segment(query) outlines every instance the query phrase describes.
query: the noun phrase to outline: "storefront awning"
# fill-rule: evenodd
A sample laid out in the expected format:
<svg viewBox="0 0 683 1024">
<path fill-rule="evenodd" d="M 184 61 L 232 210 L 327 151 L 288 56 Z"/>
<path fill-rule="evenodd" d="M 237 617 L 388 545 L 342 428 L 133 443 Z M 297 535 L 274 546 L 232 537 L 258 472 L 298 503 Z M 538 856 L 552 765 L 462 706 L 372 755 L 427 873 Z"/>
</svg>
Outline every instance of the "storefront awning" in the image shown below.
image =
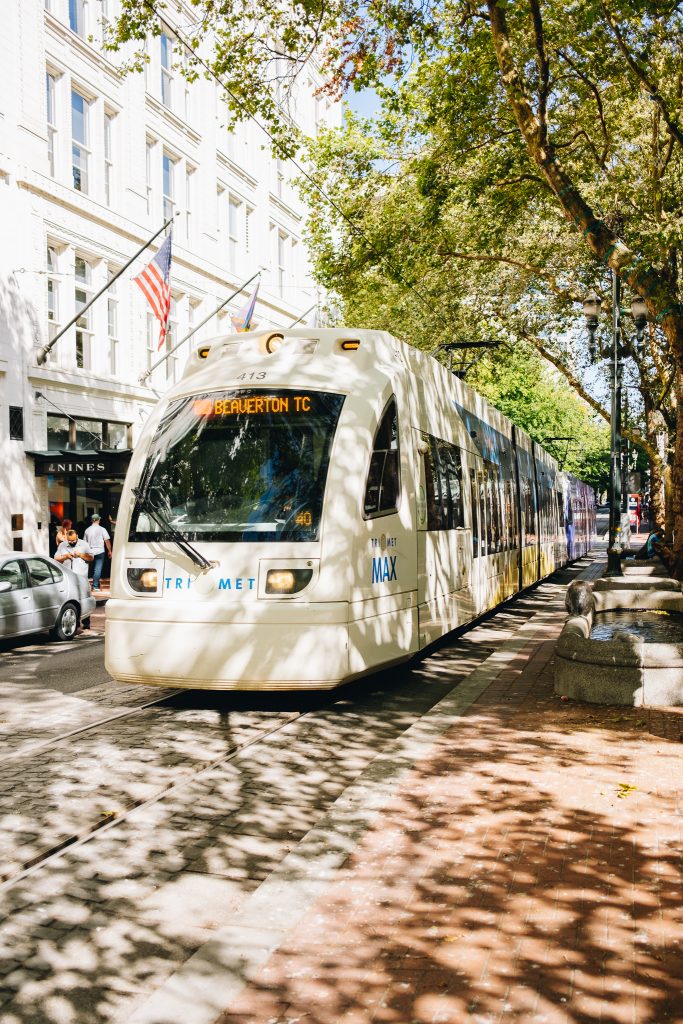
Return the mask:
<svg viewBox="0 0 683 1024">
<path fill-rule="evenodd" d="M 132 454 L 132 449 L 111 451 L 92 450 L 78 451 L 71 450 L 53 451 L 30 451 L 26 453 L 35 459 L 35 476 L 55 475 L 114 476 L 124 477 Z"/>
</svg>

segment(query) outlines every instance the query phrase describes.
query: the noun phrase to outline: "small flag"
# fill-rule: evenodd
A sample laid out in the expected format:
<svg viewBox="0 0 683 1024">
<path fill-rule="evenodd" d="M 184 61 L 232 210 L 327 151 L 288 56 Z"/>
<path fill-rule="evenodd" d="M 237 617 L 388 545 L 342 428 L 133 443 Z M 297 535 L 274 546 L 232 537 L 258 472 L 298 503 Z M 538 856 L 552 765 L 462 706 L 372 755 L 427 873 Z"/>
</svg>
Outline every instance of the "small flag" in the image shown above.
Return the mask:
<svg viewBox="0 0 683 1024">
<path fill-rule="evenodd" d="M 248 331 L 250 327 L 258 293 L 260 282 L 259 280 L 251 298 L 237 314 L 231 317 L 231 321 L 236 332 L 239 333 Z"/>
<path fill-rule="evenodd" d="M 138 275 L 134 279 L 147 299 L 154 315 L 160 324 L 160 332 L 158 349 L 161 349 L 165 339 L 171 302 L 170 273 L 172 258 L 171 248 L 172 244 L 172 233 L 169 233 L 162 245 L 147 267 Z"/>
</svg>

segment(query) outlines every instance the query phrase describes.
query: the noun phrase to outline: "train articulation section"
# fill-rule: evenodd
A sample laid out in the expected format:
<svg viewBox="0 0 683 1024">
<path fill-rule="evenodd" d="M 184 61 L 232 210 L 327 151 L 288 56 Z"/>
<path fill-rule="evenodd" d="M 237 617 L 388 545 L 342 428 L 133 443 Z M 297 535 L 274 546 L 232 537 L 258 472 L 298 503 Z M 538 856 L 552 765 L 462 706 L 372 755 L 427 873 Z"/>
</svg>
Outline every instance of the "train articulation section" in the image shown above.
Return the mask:
<svg viewBox="0 0 683 1024">
<path fill-rule="evenodd" d="M 435 641 L 589 550 L 594 526 L 594 495 L 588 485 L 561 471 L 549 454 L 432 357 L 379 331 L 297 329 L 281 333 L 257 332 L 217 339 L 192 355 L 182 380 L 159 402 L 135 450 L 122 495 L 107 617 L 106 664 L 114 679 L 155 685 L 219 689 L 325 689 L 411 657 Z"/>
</svg>

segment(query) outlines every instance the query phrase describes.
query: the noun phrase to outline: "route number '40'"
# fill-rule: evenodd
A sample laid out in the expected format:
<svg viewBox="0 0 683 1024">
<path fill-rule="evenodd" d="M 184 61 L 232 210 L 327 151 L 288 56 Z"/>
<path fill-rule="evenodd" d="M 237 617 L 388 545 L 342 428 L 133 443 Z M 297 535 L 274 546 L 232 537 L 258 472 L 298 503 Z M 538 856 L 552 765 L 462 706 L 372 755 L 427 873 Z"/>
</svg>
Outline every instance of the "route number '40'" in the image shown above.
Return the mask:
<svg viewBox="0 0 683 1024">
<path fill-rule="evenodd" d="M 312 513 L 309 511 L 305 511 L 300 513 L 296 516 L 295 521 L 296 525 L 303 526 L 310 526 L 312 523 Z"/>
</svg>

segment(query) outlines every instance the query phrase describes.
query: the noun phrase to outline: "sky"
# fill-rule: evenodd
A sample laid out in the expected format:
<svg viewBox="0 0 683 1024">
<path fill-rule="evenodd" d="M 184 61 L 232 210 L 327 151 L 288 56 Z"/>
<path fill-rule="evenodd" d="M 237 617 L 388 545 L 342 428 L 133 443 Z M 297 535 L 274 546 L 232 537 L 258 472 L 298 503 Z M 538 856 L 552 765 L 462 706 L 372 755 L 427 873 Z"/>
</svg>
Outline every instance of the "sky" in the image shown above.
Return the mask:
<svg viewBox="0 0 683 1024">
<path fill-rule="evenodd" d="M 358 93 L 351 88 L 345 95 L 345 100 L 349 108 L 354 112 L 364 117 L 371 117 L 379 108 L 380 102 L 374 90 L 370 89 L 365 89 Z"/>
</svg>

